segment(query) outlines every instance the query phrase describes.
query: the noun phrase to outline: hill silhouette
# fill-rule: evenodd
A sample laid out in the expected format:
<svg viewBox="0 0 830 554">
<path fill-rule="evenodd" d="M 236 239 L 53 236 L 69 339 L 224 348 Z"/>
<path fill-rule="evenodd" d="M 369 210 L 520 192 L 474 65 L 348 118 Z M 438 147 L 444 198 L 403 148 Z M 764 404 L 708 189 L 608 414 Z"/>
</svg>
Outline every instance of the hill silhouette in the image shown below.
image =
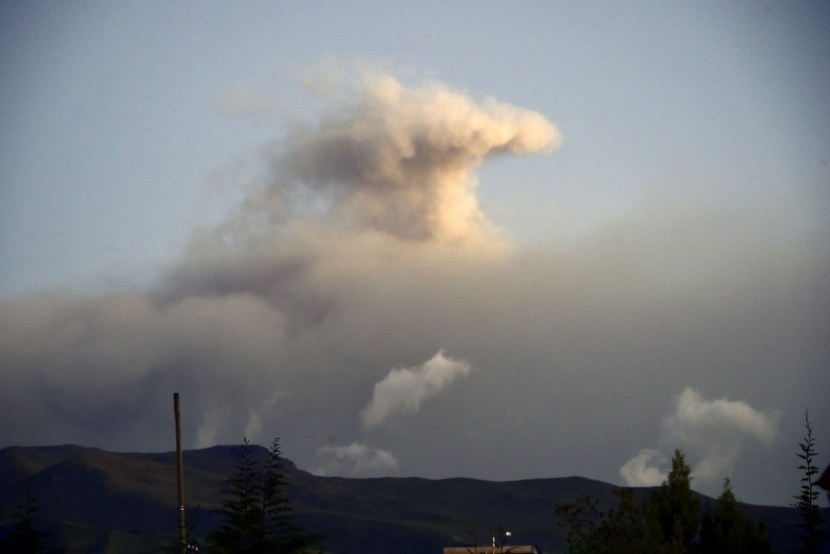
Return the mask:
<svg viewBox="0 0 830 554">
<path fill-rule="evenodd" d="M 512 544 L 533 544 L 550 553 L 562 546 L 565 538 L 555 514 L 556 504 L 590 496 L 607 505 L 613 500 L 611 484 L 580 477 L 572 477 L 496 482 L 473 479 L 372 478 L 362 479 L 314 476 L 285 459 L 284 474 L 289 483 L 287 494 L 294 508 L 296 521 L 307 530 L 328 536 L 322 547 L 333 553 L 440 553 L 443 547 L 489 542 L 491 530 L 500 525 L 512 532 Z M 38 519 L 46 530 L 66 542 L 69 552 L 110 553 L 143 553 L 160 551 L 175 540 L 178 522 L 175 453 L 119 453 L 72 445 L 45 447 L 10 447 L 0 450 L 0 509 L 6 520 L 27 491 L 34 491 L 39 505 Z M 204 537 L 217 526 L 222 484 L 232 474 L 241 446 L 219 446 L 184 452 L 186 514 L 194 537 Z M 750 516 L 767 521 L 769 535 L 777 549 L 786 552 L 795 545 L 798 517 L 794 509 L 781 507 L 745 506 Z M 264 459 L 268 450 L 254 445 L 251 452 L 255 459 Z"/>
</svg>

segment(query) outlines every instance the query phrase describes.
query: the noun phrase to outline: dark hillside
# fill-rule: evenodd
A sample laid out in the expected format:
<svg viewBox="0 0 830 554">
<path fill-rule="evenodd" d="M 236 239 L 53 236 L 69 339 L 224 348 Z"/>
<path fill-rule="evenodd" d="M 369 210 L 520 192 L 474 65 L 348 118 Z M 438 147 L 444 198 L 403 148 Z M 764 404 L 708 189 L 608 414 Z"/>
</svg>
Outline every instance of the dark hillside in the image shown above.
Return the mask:
<svg viewBox="0 0 830 554">
<path fill-rule="evenodd" d="M 37 473 L 49 467 L 65 460 L 86 450 L 85 447 L 70 445 L 62 446 L 40 447 L 10 447 L 0 451 L 0 489 L 11 493 L 18 494 L 22 491 L 23 481 L 26 477 Z"/>
<path fill-rule="evenodd" d="M 555 516 L 555 505 L 589 496 L 606 504 L 612 501 L 612 485 L 579 477 L 497 482 L 460 478 L 437 480 L 414 478 L 355 479 L 313 476 L 286 460 L 284 473 L 290 484 L 287 492 L 296 512 L 296 519 L 306 530 L 327 535 L 325 549 L 337 553 L 440 553 L 443 546 L 469 544 L 473 538 L 486 543 L 493 528 L 502 525 L 513 533 L 513 543 L 533 543 L 552 553 L 564 541 Z M 64 446 L 58 447 L 7 448 L 0 451 L 0 469 L 4 486 L 0 487 L 0 510 L 8 515 L 20 501 L 27 487 L 37 493 L 42 525 L 64 538 L 74 552 L 106 553 L 156 552 L 176 536 L 178 523 L 175 453 L 114 453 L 91 448 Z M 222 483 L 231 475 L 240 455 L 240 446 L 218 446 L 184 452 L 187 518 L 195 536 L 204 537 L 219 523 L 215 510 L 220 506 Z M 790 508 L 747 506 L 749 514 L 767 519 L 770 536 L 784 552 L 792 543 L 798 515 Z M 268 451 L 259 446 L 251 448 L 254 458 L 264 459 Z"/>
</svg>

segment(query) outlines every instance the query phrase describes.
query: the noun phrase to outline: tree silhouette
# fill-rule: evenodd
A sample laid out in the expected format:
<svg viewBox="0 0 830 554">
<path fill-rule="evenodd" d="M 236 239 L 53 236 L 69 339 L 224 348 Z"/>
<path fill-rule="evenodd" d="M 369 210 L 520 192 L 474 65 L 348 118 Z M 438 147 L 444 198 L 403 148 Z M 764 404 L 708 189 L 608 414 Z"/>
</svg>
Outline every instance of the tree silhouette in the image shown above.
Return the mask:
<svg viewBox="0 0 830 554">
<path fill-rule="evenodd" d="M 799 537 L 802 543 L 804 552 L 809 553 L 819 552 L 822 544 L 826 538 L 826 532 L 822 527 L 823 519 L 816 501 L 820 493 L 815 486 L 814 479 L 819 470 L 814 464 L 813 459 L 818 454 L 815 450 L 814 441 L 808 412 L 805 412 L 805 425 L 806 431 L 803 442 L 799 443 L 800 452 L 796 454 L 803 462 L 797 467 L 804 472 L 800 494 L 794 497 L 797 501 L 791 505 L 800 512 L 801 519 Z"/>
<path fill-rule="evenodd" d="M 767 554 L 772 552 L 771 544 L 767 536 L 765 526 L 763 522 L 757 524 L 743 513 L 740 502 L 732 492 L 730 478 L 725 478 L 723 491 L 716 501 L 714 514 L 709 508 L 704 515 L 701 524 L 700 542 L 701 552 L 716 554 Z"/>
<path fill-rule="evenodd" d="M 700 504 L 691 489 L 691 468 L 686 464 L 684 454 L 676 448 L 672 462 L 672 468 L 666 479 L 661 486 L 652 493 L 650 501 L 651 516 L 655 519 L 659 527 L 662 537 L 660 541 L 670 552 L 682 553 L 687 552 L 697 532 L 700 519 Z"/>
<path fill-rule="evenodd" d="M 604 511 L 600 509 L 598 501 L 587 496 L 571 503 L 557 505 L 557 515 L 565 518 L 565 522 L 559 525 L 567 531 L 568 552 L 584 554 L 635 554 L 660 551 L 659 535 L 647 503 L 638 503 L 632 490 L 615 487 L 612 492 L 619 501 L 617 506 Z"/>
<path fill-rule="evenodd" d="M 52 538 L 50 534 L 37 528 L 37 514 L 39 507 L 35 493 L 27 488 L 25 499 L 18 506 L 11 516 L 12 525 L 8 535 L 0 536 L 0 553 L 5 554 L 56 554 L 64 552 L 64 549 L 53 545 Z"/>
<path fill-rule="evenodd" d="M 253 460 L 249 441 L 245 438 L 242 445 L 241 456 L 235 467 L 235 473 L 226 483 L 223 493 L 225 497 L 220 511 L 224 520 L 223 524 L 210 535 L 208 539 L 213 551 L 230 554 L 287 554 L 301 552 L 318 542 L 321 537 L 306 533 L 294 523 L 292 515 L 293 510 L 285 494 L 286 480 L 282 473 L 283 465 L 278 438 L 274 440 L 264 464 L 260 464 Z"/>
<path fill-rule="evenodd" d="M 638 503 L 632 489 L 614 487 L 613 494 L 620 500 L 618 505 L 609 509 L 607 521 L 603 526 L 606 544 L 610 547 L 608 551 L 617 554 L 634 554 L 659 551 L 659 534 L 657 530 L 656 521 L 651 517 L 648 503 Z"/>
<path fill-rule="evenodd" d="M 693 551 L 693 541 L 698 532 L 700 513 L 699 501 L 691 490 L 691 471 L 681 451 L 675 450 L 671 471 L 661 486 L 653 491 L 646 502 L 638 504 L 631 489 L 615 489 L 614 494 L 619 500 L 617 507 L 603 511 L 596 500 L 585 498 L 573 503 L 560 504 L 557 508 L 557 514 L 566 520 L 562 526 L 566 529 L 569 552 L 590 553 L 639 553 L 643 552 L 684 553 Z"/>
<path fill-rule="evenodd" d="M 558 525 L 566 531 L 566 538 L 569 553 L 579 554 L 600 553 L 606 551 L 601 530 L 607 519 L 607 513 L 601 510 L 599 501 L 586 496 L 573 502 L 557 504 L 556 512 L 559 517 L 565 520 Z"/>
</svg>

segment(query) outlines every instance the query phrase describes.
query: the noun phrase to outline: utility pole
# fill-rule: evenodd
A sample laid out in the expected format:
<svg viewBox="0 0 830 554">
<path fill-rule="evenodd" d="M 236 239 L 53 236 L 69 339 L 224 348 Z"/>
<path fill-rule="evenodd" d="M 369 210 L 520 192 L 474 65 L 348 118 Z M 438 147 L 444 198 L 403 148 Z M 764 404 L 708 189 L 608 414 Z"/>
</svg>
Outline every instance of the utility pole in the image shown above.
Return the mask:
<svg viewBox="0 0 830 554">
<path fill-rule="evenodd" d="M 181 550 L 183 554 L 187 551 L 186 530 L 184 499 L 184 489 L 183 462 L 181 442 L 181 432 L 179 402 L 179 394 L 174 392 L 174 405 L 175 425 L 176 441 L 177 463 L 178 485 L 179 526 Z"/>
</svg>

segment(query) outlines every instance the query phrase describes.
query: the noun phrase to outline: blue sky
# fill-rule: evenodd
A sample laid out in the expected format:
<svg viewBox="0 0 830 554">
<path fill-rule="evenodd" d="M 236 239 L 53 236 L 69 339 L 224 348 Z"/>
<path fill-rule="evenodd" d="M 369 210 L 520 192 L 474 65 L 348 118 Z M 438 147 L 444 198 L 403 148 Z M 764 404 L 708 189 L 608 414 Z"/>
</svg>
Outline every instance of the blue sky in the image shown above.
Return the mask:
<svg viewBox="0 0 830 554">
<path fill-rule="evenodd" d="M 64 417 L 68 438 L 105 447 L 163 449 L 165 444 L 150 439 L 156 419 L 136 410 L 104 434 L 83 424 L 94 413 L 107 413 L 117 402 L 87 411 L 73 400 L 89 393 L 94 372 L 80 368 L 90 343 L 117 352 L 119 341 L 96 336 L 51 347 L 67 367 L 57 370 L 22 344 L 58 325 L 47 317 L 71 305 L 61 322 L 109 312 L 111 299 L 123 299 L 133 332 L 146 323 L 128 297 L 150 302 L 166 319 L 189 298 L 215 298 L 210 279 L 238 279 L 232 289 L 257 297 L 292 329 L 280 340 L 295 366 L 319 366 L 321 374 L 245 359 L 236 378 L 258 384 L 223 398 L 218 372 L 194 405 L 192 435 L 232 443 L 244 426 L 277 426 L 289 455 L 303 467 L 349 474 L 336 460 L 378 454 L 380 472 L 431 476 L 465 475 L 504 479 L 577 473 L 620 483 L 627 459 L 659 464 L 661 454 L 680 444 L 709 462 L 720 441 L 673 412 L 687 401 L 718 422 L 746 408 L 776 434 L 734 424 L 742 450 L 722 456 L 720 468 L 733 468 L 751 452 L 774 461 L 733 476 L 737 492 L 749 501 L 788 503 L 790 454 L 800 435 L 804 408 L 811 407 L 817 431 L 830 425 L 830 414 L 815 391 L 827 389 L 826 314 L 830 191 L 829 9 L 820 2 L 616 2 L 610 3 L 510 2 L 249 2 L 6 2 L 0 10 L 0 274 L 0 314 L 40 314 L 28 338 L 7 339 L 1 346 L 10 390 L 50 399 L 29 418 L 40 424 L 0 426 L 0 444 L 56 441 L 44 428 L 49 418 Z M 500 231 L 510 253 L 498 268 L 473 266 L 426 271 L 431 255 L 402 246 L 390 266 L 378 268 L 374 249 L 313 232 L 290 255 L 328 261 L 309 283 L 285 285 L 248 251 L 205 254 L 204 239 L 248 220 L 239 216 L 258 188 L 284 176 L 285 151 L 304 156 L 299 136 L 312 143 L 326 124 L 367 92 L 352 82 L 367 73 L 393 76 L 409 91 L 437 82 L 479 106 L 495 100 L 539 114 L 559 131 L 563 143 L 552 152 L 486 156 L 469 186 L 485 220 Z M 461 452 L 437 466 L 403 446 L 407 439 L 429 440 L 442 449 L 469 435 L 471 453 L 487 447 L 477 434 L 502 426 L 514 448 L 538 443 L 538 463 L 468 464 Z M 511 384 L 538 404 L 569 398 L 549 414 L 540 408 L 479 422 L 463 419 L 442 437 L 429 435 L 429 398 L 437 415 Z M 102 371 L 132 378 L 113 380 L 113 399 L 138 386 L 149 399 L 162 398 L 190 374 L 165 358 L 122 354 L 101 357 Z M 307 394 L 330 378 L 331 419 L 351 422 L 327 427 L 325 419 L 280 425 L 264 414 L 285 396 Z M 427 399 L 389 429 L 361 429 L 358 412 L 384 390 L 394 415 L 398 382 L 408 382 Z M 588 417 L 597 439 L 613 436 L 605 461 L 580 469 L 581 435 L 538 423 L 569 417 L 567 428 Z M 353 280 L 387 292 L 380 304 L 364 310 L 340 295 L 360 288 Z M 620 390 L 641 410 L 626 426 L 618 415 L 593 413 L 597 403 L 626 412 Z M 418 388 L 439 351 L 446 352 L 440 388 Z M 298 333 L 291 314 L 328 314 L 329 301 L 342 309 Z M 57 387 L 62 370 L 73 377 L 65 398 L 35 386 L 39 375 Z M 330 257 L 329 241 L 358 254 L 354 266 Z M 521 333 L 514 350 L 490 351 L 511 329 Z M 252 284 L 254 267 L 274 280 L 267 294 Z M 228 333 L 227 360 L 251 335 Z M 238 406 L 251 393 L 261 412 L 254 417 Z M 348 321 L 367 330 L 357 338 L 337 326 Z M 273 230 L 276 243 L 293 236 L 281 222 Z M 289 402 L 284 409 L 296 422 L 308 414 Z M 380 345 L 375 337 L 394 329 L 402 333 Z M 393 378 L 395 368 L 411 370 L 410 381 Z M 501 322 L 462 321 L 502 313 Z M 308 350 L 312 335 L 328 354 Z M 412 287 L 396 293 L 394 277 Z M 133 443 L 122 438 L 125 428 L 136 432 Z M 505 294 L 491 283 L 518 289 Z"/>
</svg>

